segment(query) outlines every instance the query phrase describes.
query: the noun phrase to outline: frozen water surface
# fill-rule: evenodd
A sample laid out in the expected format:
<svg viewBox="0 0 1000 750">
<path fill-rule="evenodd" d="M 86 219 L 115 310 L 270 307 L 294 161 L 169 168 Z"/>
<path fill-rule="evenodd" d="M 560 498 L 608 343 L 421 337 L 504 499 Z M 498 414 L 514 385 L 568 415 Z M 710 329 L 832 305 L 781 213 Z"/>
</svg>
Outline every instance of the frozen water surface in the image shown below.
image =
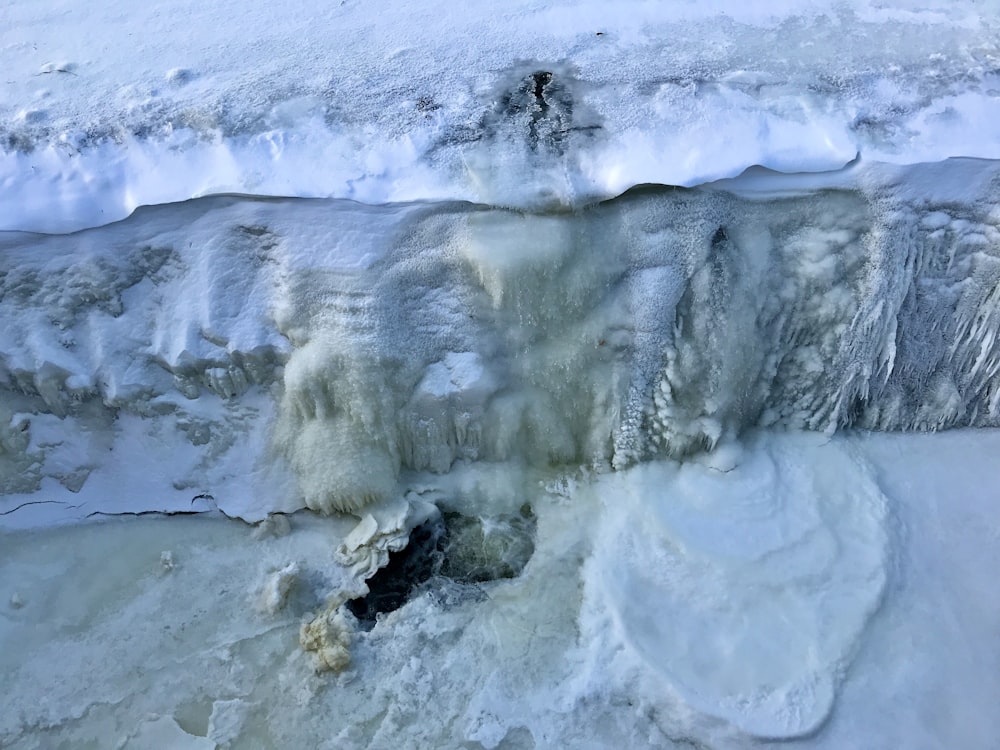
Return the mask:
<svg viewBox="0 0 1000 750">
<path fill-rule="evenodd" d="M 432 3 L 311 6 L 170 0 L 151 7 L 13 3 L 0 30 L 5 66 L 0 115 L 0 746 L 14 748 L 508 748 L 990 747 L 998 733 L 1000 599 L 996 598 L 1000 430 L 1000 160 L 997 13 L 982 3 L 672 3 L 510 3 L 501 14 Z"/>
<path fill-rule="evenodd" d="M 364 630 L 349 616 L 350 662 L 340 674 L 317 673 L 315 659 L 300 648 L 299 629 L 331 594 L 360 585 L 330 553 L 354 522 L 295 514 L 286 536 L 256 534 L 242 522 L 202 517 L 125 519 L 27 532 L 3 532 L 1 633 L 4 644 L 5 709 L 0 730 L 6 747 L 431 747 L 770 747 L 769 738 L 807 735 L 792 747 L 988 747 L 998 728 L 992 701 L 1000 687 L 991 640 L 1000 620 L 992 572 L 996 567 L 996 483 L 984 483 L 1000 445 L 995 432 L 957 431 L 935 436 L 866 435 L 848 438 L 758 433 L 726 473 L 704 462 L 659 461 L 601 477 L 494 469 L 412 477 L 409 487 L 465 514 L 529 501 L 538 519 L 534 553 L 519 577 L 475 584 L 433 578 L 403 606 Z M 282 570 L 291 573 L 289 590 L 276 608 L 269 590 Z"/>
</svg>

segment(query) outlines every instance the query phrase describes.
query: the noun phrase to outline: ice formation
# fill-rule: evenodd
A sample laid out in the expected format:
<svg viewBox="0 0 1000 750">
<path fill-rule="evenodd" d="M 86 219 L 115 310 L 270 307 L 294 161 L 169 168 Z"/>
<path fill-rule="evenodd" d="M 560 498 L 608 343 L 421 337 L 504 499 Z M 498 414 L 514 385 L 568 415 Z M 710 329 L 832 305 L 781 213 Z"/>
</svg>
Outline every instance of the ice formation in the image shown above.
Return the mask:
<svg viewBox="0 0 1000 750">
<path fill-rule="evenodd" d="M 292 562 L 277 570 L 270 572 L 265 579 L 258 596 L 258 610 L 270 614 L 275 614 L 286 606 L 289 596 L 297 582 L 300 574 L 300 567 L 297 563 Z"/>
<path fill-rule="evenodd" d="M 333 597 L 319 614 L 302 624 L 300 631 L 300 644 L 303 650 L 314 654 L 317 671 L 341 672 L 348 668 L 351 660 L 350 651 L 352 629 L 342 609 L 343 599 L 339 597 Z"/>
<path fill-rule="evenodd" d="M 0 575 L 3 601 L 0 664 L 11 698 L 0 720 L 0 745 L 26 750 L 50 746 L 603 748 L 608 747 L 981 747 L 995 737 L 997 607 L 987 571 L 995 568 L 996 449 L 1000 424 L 1000 21 L 982 2 L 682 3 L 510 2 L 501 15 L 432 2 L 395 2 L 382 13 L 353 1 L 322 7 L 166 0 L 150 11 L 109 1 L 63 11 L 45 3 L 12 5 L 0 36 L 10 58 L 0 102 Z M 136 31 L 135 44 L 92 49 L 78 32 L 121 26 Z M 52 528 L 73 520 L 161 513 L 243 519 L 156 518 Z M 425 560 L 397 563 L 430 528 Z M 254 33 L 229 33 L 236 14 Z"/>
<path fill-rule="evenodd" d="M 595 611 L 608 610 L 623 641 L 681 692 L 690 704 L 760 737 L 783 737 L 809 734 L 829 717 L 840 676 L 852 659 L 870 616 L 879 608 L 887 578 L 886 500 L 867 468 L 837 446 L 797 446 L 782 440 L 761 444 L 754 441 L 740 465 L 723 474 L 697 465 L 646 464 L 630 471 L 613 492 L 614 477 L 595 486 L 628 505 L 606 510 L 608 529 L 591 561 Z"/>
<path fill-rule="evenodd" d="M 992 162 L 957 161 L 899 171 L 853 168 L 854 186 L 776 197 L 751 180 L 695 189 L 645 189 L 572 213 L 536 214 L 460 204 L 371 207 L 340 201 L 249 201 L 217 197 L 141 211 L 124 222 L 67 236 L 12 235 L 6 239 L 0 308 L 9 325 L 0 352 L 7 415 L 3 480 L 9 507 L 30 501 L 53 480 L 63 486 L 65 504 L 78 504 L 99 477 L 121 471 L 116 447 L 141 440 L 153 450 L 166 439 L 177 458 L 159 470 L 176 509 L 207 503 L 254 520 L 275 509 L 353 510 L 397 496 L 401 470 L 445 472 L 457 461 L 524 461 L 539 466 L 623 467 L 656 456 L 685 457 L 759 426 L 827 431 L 851 425 L 888 431 L 1000 425 L 1000 346 L 997 341 L 998 174 Z M 940 186 L 918 200 L 905 186 L 933 174 Z M 282 482 L 287 470 L 298 482 L 294 494 Z M 240 487 L 242 472 L 257 480 Z"/>
</svg>

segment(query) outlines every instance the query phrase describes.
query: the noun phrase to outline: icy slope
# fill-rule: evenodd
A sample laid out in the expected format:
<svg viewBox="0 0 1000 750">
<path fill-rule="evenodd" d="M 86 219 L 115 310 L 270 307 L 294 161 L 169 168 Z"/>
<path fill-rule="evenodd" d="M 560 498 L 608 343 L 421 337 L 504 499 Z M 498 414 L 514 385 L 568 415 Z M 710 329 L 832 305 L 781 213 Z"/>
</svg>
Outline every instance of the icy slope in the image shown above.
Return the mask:
<svg viewBox="0 0 1000 750">
<path fill-rule="evenodd" d="M 321 4 L 166 1 L 144 9 L 113 1 L 61 7 L 29 2 L 8 3 L 0 31 L 5 83 L 0 92 L 0 228 L 60 232 L 122 219 L 137 207 L 219 192 L 345 198 L 367 202 L 455 199 L 525 207 L 582 205 L 644 183 L 692 185 L 735 175 L 754 164 L 789 172 L 839 169 L 859 153 L 868 161 L 914 164 L 958 156 L 1000 158 L 997 37 L 1000 21 L 990 3 L 850 3 L 580 2 L 548 4 L 519 0 L 493 12 L 442 2 L 395 2 L 377 11 L 357 1 Z"/>
</svg>

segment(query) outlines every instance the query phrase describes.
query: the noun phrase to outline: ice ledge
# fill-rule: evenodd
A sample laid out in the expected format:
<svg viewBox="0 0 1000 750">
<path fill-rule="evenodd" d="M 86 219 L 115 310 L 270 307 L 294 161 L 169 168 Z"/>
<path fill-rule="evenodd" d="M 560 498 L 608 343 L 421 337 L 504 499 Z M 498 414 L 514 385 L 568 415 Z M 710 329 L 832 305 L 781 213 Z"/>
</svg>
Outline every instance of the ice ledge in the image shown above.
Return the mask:
<svg viewBox="0 0 1000 750">
<path fill-rule="evenodd" d="M 5 197 L 0 206 L 0 231 L 65 234 L 126 219 L 139 207 L 169 204 L 217 194 L 236 194 L 254 197 L 338 198 L 371 205 L 395 203 L 460 201 L 534 211 L 573 210 L 614 197 L 642 185 L 693 187 L 713 184 L 727 191 L 789 196 L 826 188 L 846 188 L 919 174 L 924 180 L 940 171 L 954 174 L 956 160 L 968 165 L 971 175 L 1000 158 L 1000 143 L 983 143 L 976 155 L 941 150 L 896 156 L 882 153 L 863 157 L 849 141 L 815 147 L 802 145 L 798 153 L 783 153 L 764 144 L 749 144 L 747 149 L 711 154 L 689 153 L 684 163 L 673 161 L 669 135 L 639 134 L 630 142 L 609 143 L 571 158 L 522 160 L 519 155 L 479 149 L 452 153 L 447 159 L 426 159 L 426 146 L 409 137 L 370 148 L 367 153 L 354 151 L 331 132 L 320 129 L 291 135 L 270 133 L 230 140 L 198 141 L 190 134 L 178 133 L 165 142 L 132 138 L 75 152 L 53 145 L 30 153 L 0 153 L 0 179 Z"/>
</svg>

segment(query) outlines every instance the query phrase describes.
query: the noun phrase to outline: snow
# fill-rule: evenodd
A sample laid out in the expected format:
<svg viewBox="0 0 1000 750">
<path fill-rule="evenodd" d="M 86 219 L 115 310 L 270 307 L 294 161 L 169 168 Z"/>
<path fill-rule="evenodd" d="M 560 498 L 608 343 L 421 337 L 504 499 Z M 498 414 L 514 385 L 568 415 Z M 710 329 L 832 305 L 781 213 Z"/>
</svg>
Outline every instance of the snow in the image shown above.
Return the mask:
<svg viewBox="0 0 1000 750">
<path fill-rule="evenodd" d="M 1000 436 L 1000 17 L 984 2 L 623 2 L 514 0 L 499 10 L 430 2 L 284 4 L 172 0 L 140 8 L 112 0 L 85 5 L 9 2 L 0 31 L 0 551 L 0 621 L 3 747 L 713 747 L 988 747 L 997 733 L 997 464 Z M 472 583 L 438 574 L 367 629 L 344 603 L 363 595 L 418 528 L 457 513 L 475 530 L 450 540 L 452 561 L 485 557 L 489 531 L 526 517 L 513 577 Z"/>
<path fill-rule="evenodd" d="M 506 4 L 503 13 L 457 10 L 451 2 L 397 2 L 378 14 L 356 0 L 324 6 L 172 0 L 142 10 L 113 1 L 70 7 L 21 2 L 7 7 L 0 48 L 5 50 L 5 84 L 0 94 L 1 229 L 61 232 L 118 221 L 139 207 L 215 193 L 346 198 L 370 203 L 453 199 L 531 207 L 584 205 L 644 183 L 690 186 L 737 175 L 752 164 L 788 172 L 837 170 L 861 153 L 866 161 L 905 164 L 937 162 L 950 157 L 1000 157 L 995 40 L 998 20 L 980 3 L 836 3 L 672 3 L 669 9 L 636 0 L 616 4 L 613 12 L 593 0 L 547 4 L 526 0 Z M 538 131 L 530 113 L 536 101 L 534 73 L 553 76 L 539 98 L 553 129 Z"/>
<path fill-rule="evenodd" d="M 931 435 L 876 434 L 845 436 L 757 433 L 729 473 L 695 463 L 659 461 L 612 474 L 504 471 L 506 485 L 536 510 L 536 551 L 520 577 L 470 587 L 440 581 L 365 632 L 337 611 L 349 664 L 341 674 L 316 673 L 313 655 L 298 648 L 300 624 L 312 621 L 326 598 L 359 585 L 330 555 L 331 541 L 351 535 L 351 519 L 292 515 L 290 535 L 257 539 L 242 522 L 204 517 L 125 519 L 3 535 L 0 602 L 19 592 L 23 606 L 0 608 L 0 638 L 19 647 L 0 651 L 7 695 L 0 731 L 5 747 L 32 748 L 87 742 L 142 748 L 145 737 L 168 736 L 185 748 L 227 736 L 235 746 L 401 747 L 522 744 L 539 746 L 660 748 L 696 741 L 707 747 L 988 747 L 999 728 L 993 706 L 1000 685 L 993 642 L 1000 615 L 995 595 L 997 482 L 987 482 L 1000 441 L 998 432 L 964 430 Z M 467 467 L 465 476 L 423 474 L 410 480 L 423 497 L 447 497 L 451 508 L 503 507 L 507 490 L 486 467 Z M 280 574 L 298 570 L 282 607 L 260 612 L 259 596 Z M 173 552 L 174 568 L 165 571 L 159 560 L 165 547 Z"/>
</svg>

